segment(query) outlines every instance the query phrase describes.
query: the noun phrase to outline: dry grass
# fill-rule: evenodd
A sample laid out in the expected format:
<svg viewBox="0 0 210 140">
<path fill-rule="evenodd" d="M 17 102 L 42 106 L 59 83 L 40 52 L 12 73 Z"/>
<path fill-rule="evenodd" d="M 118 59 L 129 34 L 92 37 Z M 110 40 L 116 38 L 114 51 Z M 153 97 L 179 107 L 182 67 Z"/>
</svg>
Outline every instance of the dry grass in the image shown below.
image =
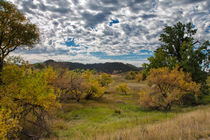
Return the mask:
<svg viewBox="0 0 210 140">
<path fill-rule="evenodd" d="M 206 108 L 208 109 L 194 111 L 192 112 L 182 114 L 175 118 L 175 119 L 157 123 L 155 124 L 151 124 L 143 126 L 140 126 L 135 128 L 122 130 L 116 133 L 107 134 L 101 135 L 99 135 L 91 139 L 100 140 L 206 140 L 210 139 L 210 107 Z"/>
</svg>

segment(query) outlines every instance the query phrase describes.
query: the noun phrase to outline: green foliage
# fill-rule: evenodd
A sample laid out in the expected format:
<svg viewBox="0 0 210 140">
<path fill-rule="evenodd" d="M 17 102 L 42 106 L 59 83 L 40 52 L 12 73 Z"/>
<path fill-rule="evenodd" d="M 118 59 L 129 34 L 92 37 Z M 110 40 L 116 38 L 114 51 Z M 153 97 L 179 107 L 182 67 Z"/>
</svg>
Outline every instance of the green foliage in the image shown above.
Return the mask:
<svg viewBox="0 0 210 140">
<path fill-rule="evenodd" d="M 130 89 L 128 87 L 126 83 L 122 83 L 120 84 L 116 87 L 116 91 L 120 91 L 119 92 L 124 94 L 127 95 L 127 94 Z"/>
<path fill-rule="evenodd" d="M 163 67 L 161 68 L 155 69 L 151 69 L 147 78 L 147 82 L 152 86 L 152 90 L 148 92 L 145 91 L 141 92 L 140 97 L 140 104 L 145 107 L 148 107 L 157 109 L 170 110 L 172 105 L 175 103 L 179 103 L 184 100 L 181 99 L 185 96 L 189 94 L 193 96 L 193 97 L 197 97 L 200 90 L 200 85 L 195 83 L 194 81 L 193 83 L 189 73 L 185 74 L 182 69 L 178 71 L 178 67 L 176 67 L 172 70 L 171 70 L 167 67 Z"/>
<path fill-rule="evenodd" d="M 194 82 L 205 84 L 205 82 L 207 78 L 207 74 L 205 71 L 206 68 L 209 68 L 209 58 L 210 50 L 208 49 L 209 43 L 209 41 L 205 41 L 204 43 L 200 43 L 199 41 L 195 41 L 194 37 L 192 36 L 196 34 L 197 29 L 193 29 L 191 23 L 185 24 L 178 22 L 176 25 L 172 26 L 166 26 L 164 29 L 164 33 L 160 34 L 160 40 L 162 43 L 160 47 L 155 52 L 154 56 L 153 56 L 149 58 L 148 59 L 150 63 L 148 64 L 143 64 L 144 70 L 144 74 L 146 74 L 147 75 L 150 70 L 150 69 L 155 68 L 164 67 L 168 67 L 172 70 L 177 65 L 185 71 L 191 73 L 192 79 Z"/>
<path fill-rule="evenodd" d="M 43 136 L 49 134 L 49 128 L 47 122 L 47 116 L 55 109 L 61 105 L 56 101 L 57 91 L 51 86 L 51 82 L 55 79 L 56 75 L 52 68 L 47 68 L 40 71 L 32 71 L 27 64 L 15 65 L 17 64 L 11 64 L 9 61 L 4 68 L 2 74 L 2 80 L 4 84 L 0 85 L 0 108 L 1 112 L 5 117 L 4 123 L 0 118 L 0 128 L 7 127 L 9 129 L 5 129 L 7 138 L 12 139 L 15 137 L 21 137 L 22 139 L 26 139 L 25 135 L 39 138 Z M 11 120 L 10 126 L 4 126 Z M 10 130 L 13 130 L 12 133 Z"/>
</svg>

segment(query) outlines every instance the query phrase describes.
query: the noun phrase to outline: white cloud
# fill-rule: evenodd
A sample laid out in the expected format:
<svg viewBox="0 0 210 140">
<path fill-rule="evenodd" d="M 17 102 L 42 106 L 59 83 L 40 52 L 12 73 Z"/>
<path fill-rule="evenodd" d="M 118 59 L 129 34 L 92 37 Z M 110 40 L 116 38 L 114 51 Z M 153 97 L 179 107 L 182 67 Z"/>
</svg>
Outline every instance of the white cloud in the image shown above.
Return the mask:
<svg viewBox="0 0 210 140">
<path fill-rule="evenodd" d="M 197 35 L 196 37 L 200 39 L 210 39 L 210 33 L 206 32 L 210 25 L 210 13 L 209 9 L 210 2 L 201 0 L 184 0 L 182 1 L 166 0 L 87 0 L 26 0 L 22 1 L 18 0 L 8 0 L 15 4 L 26 16 L 31 22 L 37 24 L 40 30 L 41 36 L 41 42 L 31 51 L 16 50 L 15 54 L 20 54 L 32 62 L 43 61 L 48 59 L 52 59 L 66 61 L 75 61 L 89 63 L 112 61 L 116 61 L 117 60 L 107 59 L 103 60 L 90 55 L 90 52 L 104 52 L 109 55 L 120 55 L 132 53 L 137 53 L 141 50 L 148 50 L 153 51 L 158 47 L 160 42 L 158 40 L 160 34 L 165 25 L 172 25 L 179 21 L 185 22 L 192 22 L 198 29 Z M 65 41 L 69 38 L 75 38 L 75 43 L 80 45 L 76 50 L 72 47 L 68 47 L 64 45 Z M 128 60 L 119 60 L 121 62 L 128 62 L 137 65 L 141 65 L 145 60 L 140 61 Z M 108 26 L 112 19 L 118 19 L 120 23 Z"/>
</svg>

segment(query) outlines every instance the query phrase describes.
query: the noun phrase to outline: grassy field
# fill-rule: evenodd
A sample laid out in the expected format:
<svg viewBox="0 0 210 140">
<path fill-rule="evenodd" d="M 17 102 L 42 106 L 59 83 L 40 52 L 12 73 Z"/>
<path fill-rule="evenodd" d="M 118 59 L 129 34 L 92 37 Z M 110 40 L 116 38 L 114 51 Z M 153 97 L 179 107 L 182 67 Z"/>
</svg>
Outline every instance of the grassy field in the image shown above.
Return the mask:
<svg viewBox="0 0 210 140">
<path fill-rule="evenodd" d="M 146 110 L 140 107 L 139 102 L 139 97 L 138 92 L 143 89 L 148 88 L 145 82 L 141 82 L 139 83 L 134 80 L 125 80 L 123 76 L 117 75 L 112 75 L 113 81 L 106 93 L 101 99 L 97 100 L 83 100 L 79 103 L 72 101 L 68 103 L 63 103 L 61 108 L 56 114 L 56 118 L 53 122 L 53 135 L 50 139 L 72 140 L 76 139 L 80 140 L 89 139 L 95 139 L 99 140 L 104 139 L 111 139 L 115 140 L 128 139 L 137 139 L 136 135 L 138 134 L 138 138 L 145 136 L 144 129 L 149 133 L 154 131 L 155 136 L 159 133 L 163 134 L 166 132 L 159 132 L 158 130 L 170 129 L 171 130 L 175 128 L 179 131 L 179 125 L 175 126 L 171 125 L 183 120 L 187 120 L 192 115 L 195 119 L 199 118 L 199 114 L 203 113 L 203 117 L 210 116 L 210 108 L 208 105 L 206 106 L 183 108 L 173 108 L 171 112 L 154 111 Z M 115 91 L 115 87 L 121 82 L 125 82 L 129 86 L 130 90 L 128 95 L 124 95 Z M 210 135 L 209 128 L 208 126 L 207 131 L 201 133 L 195 133 L 196 137 L 205 137 L 206 135 Z M 190 132 L 183 132 L 185 137 L 185 134 L 191 134 L 189 129 Z M 160 139 L 164 139 L 165 137 L 161 135 Z M 150 134 L 148 138 L 152 138 Z M 181 131 L 176 133 L 183 133 Z"/>
<path fill-rule="evenodd" d="M 204 107 L 199 108 L 195 111 L 179 114 L 176 118 L 172 119 L 168 119 L 165 121 L 152 124 L 142 125 L 140 125 L 134 128 L 130 129 L 121 130 L 117 132 L 113 133 L 111 133 L 108 135 L 99 135 L 94 139 L 101 140 L 176 140 L 174 139 L 181 140 L 209 140 L 210 138 L 210 106 L 206 106 L 206 107 L 202 108 Z"/>
</svg>

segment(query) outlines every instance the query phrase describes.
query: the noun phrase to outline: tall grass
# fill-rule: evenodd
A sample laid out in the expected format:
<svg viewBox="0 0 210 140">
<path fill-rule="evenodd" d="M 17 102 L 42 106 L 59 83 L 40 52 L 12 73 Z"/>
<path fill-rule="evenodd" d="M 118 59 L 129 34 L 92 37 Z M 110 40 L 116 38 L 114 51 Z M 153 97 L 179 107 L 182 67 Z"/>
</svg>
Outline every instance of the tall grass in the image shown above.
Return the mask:
<svg viewBox="0 0 210 140">
<path fill-rule="evenodd" d="M 175 119 L 171 119 L 166 121 L 153 124 L 151 124 L 145 125 L 130 129 L 121 130 L 115 133 L 111 133 L 104 135 L 98 135 L 94 138 L 91 139 L 100 140 L 201 140 L 210 139 L 210 106 L 206 109 L 202 110 L 198 110 L 191 112 L 178 115 Z"/>
</svg>

